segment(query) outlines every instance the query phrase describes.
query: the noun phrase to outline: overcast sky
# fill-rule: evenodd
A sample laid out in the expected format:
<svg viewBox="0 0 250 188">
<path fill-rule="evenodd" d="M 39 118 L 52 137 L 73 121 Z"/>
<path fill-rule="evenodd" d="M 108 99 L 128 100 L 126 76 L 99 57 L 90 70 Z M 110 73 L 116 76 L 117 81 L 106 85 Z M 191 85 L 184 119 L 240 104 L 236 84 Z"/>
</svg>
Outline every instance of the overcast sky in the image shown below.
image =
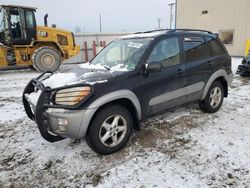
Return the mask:
<svg viewBox="0 0 250 188">
<path fill-rule="evenodd" d="M 80 27 L 82 32 L 99 32 L 99 13 L 101 13 L 102 21 L 102 32 L 113 32 L 126 31 L 130 32 L 141 31 L 156 29 L 158 17 L 161 19 L 161 28 L 169 28 L 170 10 L 168 4 L 176 1 L 174 0 L 100 0 L 31 0 L 1 0 L 1 4 L 14 4 L 30 6 L 34 6 L 38 8 L 36 15 L 38 24 L 43 25 L 43 17 L 47 12 L 49 15 L 48 20 L 50 25 L 54 23 L 60 28 L 69 29 L 67 30 L 75 31 L 76 26 Z"/>
</svg>

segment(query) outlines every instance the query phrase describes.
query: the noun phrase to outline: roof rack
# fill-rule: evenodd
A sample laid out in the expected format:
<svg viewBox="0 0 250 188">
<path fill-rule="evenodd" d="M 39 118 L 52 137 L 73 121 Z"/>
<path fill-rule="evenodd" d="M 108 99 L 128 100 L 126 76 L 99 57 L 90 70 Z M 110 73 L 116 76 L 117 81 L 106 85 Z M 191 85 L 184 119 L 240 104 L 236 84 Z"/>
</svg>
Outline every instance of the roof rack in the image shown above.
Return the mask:
<svg viewBox="0 0 250 188">
<path fill-rule="evenodd" d="M 189 31 L 200 32 L 204 32 L 210 34 L 215 34 L 213 32 L 205 30 L 193 29 L 171 29 L 173 30 L 169 30 L 168 33 L 171 33 L 181 31 Z"/>
<path fill-rule="evenodd" d="M 168 32 L 172 30 L 169 29 L 160 29 L 156 30 L 152 30 L 141 32 L 137 32 L 133 34 L 140 34 L 147 33 L 151 33 L 155 32 L 164 31 Z"/>
</svg>

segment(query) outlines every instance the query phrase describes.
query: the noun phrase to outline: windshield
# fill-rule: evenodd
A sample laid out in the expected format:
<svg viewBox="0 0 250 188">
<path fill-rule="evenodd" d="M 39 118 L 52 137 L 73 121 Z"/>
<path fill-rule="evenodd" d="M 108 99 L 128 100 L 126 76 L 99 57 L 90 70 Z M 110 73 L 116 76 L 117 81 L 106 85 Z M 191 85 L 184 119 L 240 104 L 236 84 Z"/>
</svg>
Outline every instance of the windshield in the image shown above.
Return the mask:
<svg viewBox="0 0 250 188">
<path fill-rule="evenodd" d="M 2 31 L 6 29 L 7 28 L 6 25 L 5 16 L 6 18 L 6 12 L 4 8 L 2 7 L 0 7 L 0 31 Z"/>
<path fill-rule="evenodd" d="M 149 44 L 151 40 L 150 38 L 146 39 L 145 38 L 143 39 L 122 39 L 114 41 L 100 52 L 91 62 L 91 64 L 97 65 L 101 65 L 108 69 L 115 70 L 128 70 L 126 71 L 134 70 L 135 68 L 142 56 Z"/>
</svg>

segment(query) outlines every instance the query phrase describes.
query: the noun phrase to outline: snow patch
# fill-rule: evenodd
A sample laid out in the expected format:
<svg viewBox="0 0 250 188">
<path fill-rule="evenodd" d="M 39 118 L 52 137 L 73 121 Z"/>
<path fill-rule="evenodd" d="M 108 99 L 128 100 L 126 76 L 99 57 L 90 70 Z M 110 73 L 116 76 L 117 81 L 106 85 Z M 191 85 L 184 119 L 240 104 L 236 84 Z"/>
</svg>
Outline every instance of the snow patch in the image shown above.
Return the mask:
<svg viewBox="0 0 250 188">
<path fill-rule="evenodd" d="M 113 72 L 118 71 L 125 72 L 123 71 L 128 71 L 127 66 L 124 66 L 124 64 L 118 64 L 116 65 L 112 67 L 111 67 L 110 71 Z"/>
<path fill-rule="evenodd" d="M 81 65 L 80 64 L 80 68 L 84 68 L 98 70 L 107 70 L 104 65 L 100 64 L 92 64 L 88 62 L 89 63 L 85 63 Z M 110 66 L 110 71 L 112 72 L 117 71 L 121 71 L 121 72 L 125 71 L 129 71 L 128 70 L 126 66 L 123 65 L 125 64 L 118 64 L 116 65 L 115 65 L 111 67 Z M 84 77 L 87 77 L 92 74 L 91 72 L 90 73 L 86 73 L 82 76 Z"/>
<path fill-rule="evenodd" d="M 31 103 L 33 104 L 31 105 L 36 105 L 41 93 L 41 90 L 39 90 L 39 91 L 28 94 L 25 94 L 26 99 Z"/>
<path fill-rule="evenodd" d="M 99 64 L 92 64 L 88 62 L 86 63 L 84 63 L 80 65 L 80 68 L 94 69 L 98 69 L 105 70 L 106 69 L 103 65 Z"/>
<path fill-rule="evenodd" d="M 108 81 L 109 80 L 100 80 L 98 81 L 92 81 L 94 82 L 87 81 L 84 83 L 89 84 L 91 85 L 104 83 Z"/>
<path fill-rule="evenodd" d="M 14 102 L 6 101 L 1 101 L 0 104 L 0 123 L 4 122 L 8 122 L 17 120 L 22 118 L 25 117 L 26 114 L 25 113 L 23 110 L 23 106 Z M 1 130 L 0 132 L 1 134 Z"/>
<path fill-rule="evenodd" d="M 42 82 L 46 88 L 47 86 L 53 88 L 62 87 L 69 84 L 70 83 L 76 81 L 77 76 L 76 75 L 75 73 L 59 73 L 55 74 L 50 77 Z"/>
<path fill-rule="evenodd" d="M 31 72 L 15 72 L 10 74 L 1 74 L 0 87 L 0 149 L 1 153 L 0 158 L 1 163 L 0 168 L 0 187 L 59 187 L 63 185 L 69 187 L 118 187 L 171 187 L 250 187 L 250 143 L 249 139 L 250 131 L 249 121 L 250 109 L 250 79 L 235 76 L 232 86 L 229 90 L 229 94 L 218 113 L 211 114 L 204 114 L 193 105 L 172 111 L 152 119 L 143 124 L 142 129 L 134 135 L 125 148 L 118 152 L 107 156 L 101 156 L 96 154 L 87 146 L 86 142 L 78 142 L 67 139 L 52 144 L 42 138 L 36 124 L 26 116 L 23 108 L 21 94 L 25 85 L 33 77 L 38 76 Z M 232 67 L 234 73 L 242 59 L 232 58 Z M 151 142 L 156 143 L 152 147 Z M 187 115 L 188 119 L 182 118 Z"/>
<path fill-rule="evenodd" d="M 123 39 L 136 38 L 145 38 L 154 37 L 159 35 L 163 33 L 165 33 L 165 31 L 157 31 L 159 32 L 144 33 L 133 34 L 120 37 Z"/>
</svg>

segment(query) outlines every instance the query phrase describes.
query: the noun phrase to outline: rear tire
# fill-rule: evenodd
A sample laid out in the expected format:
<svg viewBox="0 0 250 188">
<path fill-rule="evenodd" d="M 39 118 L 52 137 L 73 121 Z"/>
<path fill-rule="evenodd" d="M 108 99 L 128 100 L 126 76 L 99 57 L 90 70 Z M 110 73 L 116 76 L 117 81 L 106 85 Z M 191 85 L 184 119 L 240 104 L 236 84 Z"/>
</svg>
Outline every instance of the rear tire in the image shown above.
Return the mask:
<svg viewBox="0 0 250 188">
<path fill-rule="evenodd" d="M 61 64 L 61 56 L 58 50 L 48 46 L 44 46 L 37 49 L 35 51 L 32 56 L 33 67 L 35 67 L 35 69 L 41 72 L 51 71 L 52 72 L 56 71 L 60 66 Z"/>
<path fill-rule="evenodd" d="M 224 88 L 221 82 L 216 81 L 214 82 L 213 82 L 209 89 L 207 94 L 204 100 L 202 100 L 199 104 L 200 109 L 204 112 L 207 113 L 213 113 L 217 112 L 220 108 L 223 102 L 224 98 Z"/>
<path fill-rule="evenodd" d="M 122 106 L 118 105 L 108 106 L 102 109 L 97 113 L 89 127 L 86 137 L 87 144 L 96 152 L 103 155 L 107 155 L 118 151 L 127 144 L 129 140 L 133 130 L 133 121 L 132 117 L 130 113 L 127 109 Z"/>
</svg>

